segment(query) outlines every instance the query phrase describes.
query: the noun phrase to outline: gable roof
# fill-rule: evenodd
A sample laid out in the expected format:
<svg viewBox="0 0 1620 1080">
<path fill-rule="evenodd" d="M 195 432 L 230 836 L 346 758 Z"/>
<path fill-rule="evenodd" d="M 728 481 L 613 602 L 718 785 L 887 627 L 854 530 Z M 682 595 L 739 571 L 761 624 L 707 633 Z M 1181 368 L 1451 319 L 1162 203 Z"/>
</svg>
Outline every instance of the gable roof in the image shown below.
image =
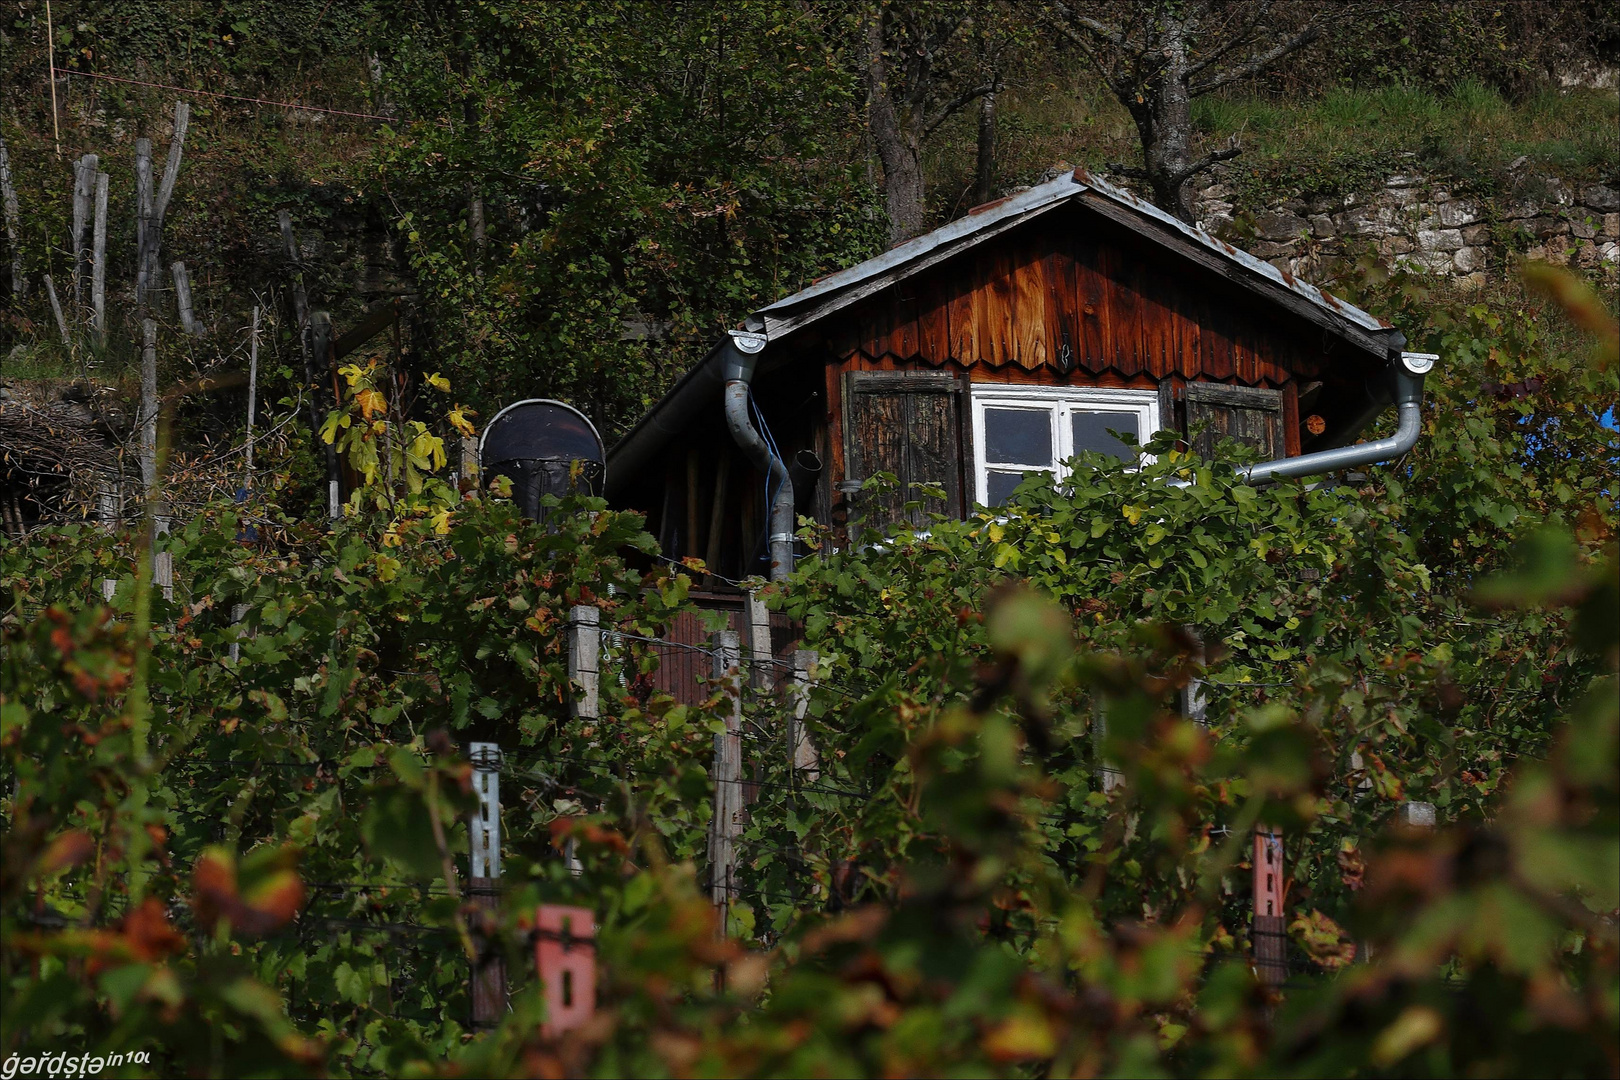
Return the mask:
<svg viewBox="0 0 1620 1080">
<path fill-rule="evenodd" d="M 1182 221 L 1150 203 L 1078 169 L 1050 181 L 972 210 L 965 216 L 848 269 L 828 275 L 804 289 L 754 312 L 745 325 L 774 340 L 1062 205 L 1080 203 L 1142 235 L 1216 270 L 1229 280 L 1293 310 L 1327 330 L 1350 339 L 1370 351 L 1382 354 L 1388 323 Z"/>
<path fill-rule="evenodd" d="M 768 346 L 840 310 L 1059 207 L 1078 203 L 1140 236 L 1305 319 L 1366 352 L 1383 358 L 1394 343 L 1390 324 L 1184 222 L 1157 207 L 1078 168 L 1045 183 L 969 211 L 967 215 L 854 266 L 823 277 L 806 288 L 751 313 L 744 321 L 745 329 L 766 335 Z M 611 489 L 650 457 L 663 437 L 676 432 L 692 410 L 711 398 L 717 401 L 721 382 L 717 363 L 723 341 L 681 379 L 608 453 L 608 484 Z"/>
</svg>

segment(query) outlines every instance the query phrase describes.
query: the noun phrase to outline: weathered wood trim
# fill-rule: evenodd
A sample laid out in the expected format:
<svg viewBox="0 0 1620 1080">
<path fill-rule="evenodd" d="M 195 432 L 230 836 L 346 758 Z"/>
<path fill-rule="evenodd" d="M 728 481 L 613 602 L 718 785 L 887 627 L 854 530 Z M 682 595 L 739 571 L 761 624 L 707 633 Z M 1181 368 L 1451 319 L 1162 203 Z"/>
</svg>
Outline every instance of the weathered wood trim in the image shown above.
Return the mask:
<svg viewBox="0 0 1620 1080">
<path fill-rule="evenodd" d="M 1207 404 L 1225 405 L 1251 409 L 1276 410 L 1281 408 L 1282 395 L 1280 391 L 1264 388 L 1205 383 L 1189 383 L 1184 390 L 1185 400 Z"/>
</svg>

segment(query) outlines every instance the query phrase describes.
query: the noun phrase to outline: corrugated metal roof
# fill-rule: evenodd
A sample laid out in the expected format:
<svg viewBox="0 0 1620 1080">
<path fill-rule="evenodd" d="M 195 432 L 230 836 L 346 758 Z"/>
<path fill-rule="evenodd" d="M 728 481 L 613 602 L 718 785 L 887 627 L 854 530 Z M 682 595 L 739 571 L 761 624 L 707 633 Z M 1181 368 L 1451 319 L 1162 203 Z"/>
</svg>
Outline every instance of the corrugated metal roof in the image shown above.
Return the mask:
<svg viewBox="0 0 1620 1080">
<path fill-rule="evenodd" d="M 1386 331 L 1390 325 L 1349 303 L 1324 292 L 1254 256 L 1185 223 L 1161 209 L 1080 169 L 972 211 L 968 215 L 850 268 L 824 277 L 805 289 L 756 311 L 747 321 L 750 328 L 763 330 L 771 338 L 779 337 L 876 292 L 890 284 L 952 256 L 1058 206 L 1093 192 L 1142 217 L 1147 234 L 1166 228 L 1253 275 L 1252 286 L 1281 288 L 1302 298 L 1318 310 L 1330 327 L 1345 324 L 1375 333 Z"/>
</svg>

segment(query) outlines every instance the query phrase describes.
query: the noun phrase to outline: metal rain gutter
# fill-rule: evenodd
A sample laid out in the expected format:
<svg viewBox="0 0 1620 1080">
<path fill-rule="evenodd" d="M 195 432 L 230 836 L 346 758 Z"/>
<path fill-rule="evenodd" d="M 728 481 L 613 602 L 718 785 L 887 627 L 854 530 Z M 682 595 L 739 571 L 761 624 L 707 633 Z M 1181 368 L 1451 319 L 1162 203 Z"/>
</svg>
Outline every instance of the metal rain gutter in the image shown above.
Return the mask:
<svg viewBox="0 0 1620 1080">
<path fill-rule="evenodd" d="M 728 331 L 728 339 L 718 353 L 722 367 L 724 412 L 728 429 L 737 445 L 757 468 L 766 473 L 775 490 L 769 510 L 768 545 L 770 556 L 770 580 L 784 581 L 791 572 L 793 561 L 794 489 L 787 467 L 752 424 L 748 414 L 750 384 L 754 374 L 758 355 L 768 343 L 765 334 L 746 331 Z"/>
<path fill-rule="evenodd" d="M 1388 394 L 1398 409 L 1397 429 L 1391 436 L 1372 441 L 1337 447 L 1296 457 L 1285 457 L 1247 467 L 1242 472 L 1247 481 L 1267 481 L 1316 475 L 1383 462 L 1400 457 L 1414 446 L 1421 432 L 1421 403 L 1424 379 L 1438 359 L 1437 355 L 1398 351 L 1406 340 L 1397 331 L 1392 342 Z M 1188 487 L 1193 482 L 1179 479 L 1168 482 L 1172 487 Z"/>
</svg>

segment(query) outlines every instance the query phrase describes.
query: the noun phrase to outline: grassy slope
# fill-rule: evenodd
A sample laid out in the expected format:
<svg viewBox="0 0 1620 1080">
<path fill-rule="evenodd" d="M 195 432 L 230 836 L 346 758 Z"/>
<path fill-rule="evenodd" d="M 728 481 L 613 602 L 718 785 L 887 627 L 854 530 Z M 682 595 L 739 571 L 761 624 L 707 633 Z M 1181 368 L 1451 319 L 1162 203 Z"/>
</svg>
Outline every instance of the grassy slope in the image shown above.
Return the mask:
<svg viewBox="0 0 1620 1080">
<path fill-rule="evenodd" d="M 1335 88 L 1316 98 L 1288 100 L 1237 93 L 1196 99 L 1194 116 L 1201 141 L 1218 147 L 1234 136 L 1245 150 L 1226 173 L 1241 209 L 1259 210 L 1289 198 L 1369 191 L 1392 173 L 1412 170 L 1413 164 L 1439 179 L 1489 195 L 1508 194 L 1514 183 L 1507 166 L 1524 157 L 1523 173 L 1581 182 L 1614 181 L 1620 172 L 1620 96 L 1613 91 L 1544 89 L 1514 103 L 1479 83 L 1465 82 L 1444 93 L 1394 86 L 1370 90 Z M 1140 157 L 1135 128 L 1125 110 L 1084 71 L 1051 76 L 1004 94 L 998 138 L 1001 174 L 1011 183 L 1031 183 L 1060 160 L 1101 169 L 1110 161 L 1137 162 Z M 937 211 L 949 217 L 968 208 L 977 134 L 972 116 L 964 115 L 931 147 L 929 168 Z"/>
</svg>

